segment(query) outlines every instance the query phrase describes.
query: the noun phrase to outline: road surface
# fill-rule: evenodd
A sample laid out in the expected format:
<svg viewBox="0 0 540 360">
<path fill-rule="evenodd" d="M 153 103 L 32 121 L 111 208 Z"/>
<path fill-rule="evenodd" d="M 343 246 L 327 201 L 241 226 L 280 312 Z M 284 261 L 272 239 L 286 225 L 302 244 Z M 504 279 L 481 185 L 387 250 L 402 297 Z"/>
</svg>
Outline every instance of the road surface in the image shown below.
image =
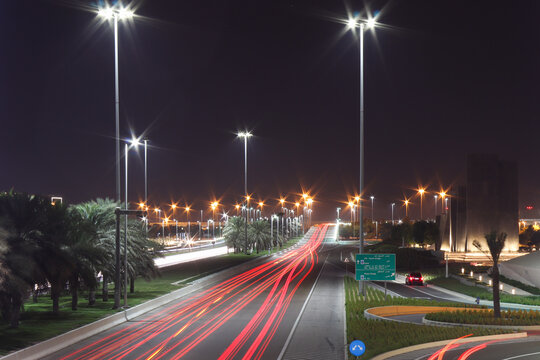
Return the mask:
<svg viewBox="0 0 540 360">
<path fill-rule="evenodd" d="M 301 312 L 310 307 L 322 305 L 323 309 L 337 306 L 324 304 L 324 297 L 314 297 L 308 302 L 310 292 L 315 294 L 314 285 L 320 274 L 326 259 L 335 245 L 324 243 L 329 225 L 320 225 L 302 245 L 280 256 L 269 257 L 265 261 L 218 284 L 209 283 L 203 290 L 194 295 L 180 299 L 167 305 L 51 355 L 46 359 L 153 359 L 220 359 L 288 359 L 297 347 L 305 346 L 306 330 L 313 314 Z M 326 337 L 335 350 L 335 354 L 327 353 L 324 358 L 344 358 L 343 322 L 332 320 L 339 330 Z M 328 297 L 330 302 L 335 301 L 334 297 Z M 325 277 L 333 275 L 328 272 Z"/>
</svg>

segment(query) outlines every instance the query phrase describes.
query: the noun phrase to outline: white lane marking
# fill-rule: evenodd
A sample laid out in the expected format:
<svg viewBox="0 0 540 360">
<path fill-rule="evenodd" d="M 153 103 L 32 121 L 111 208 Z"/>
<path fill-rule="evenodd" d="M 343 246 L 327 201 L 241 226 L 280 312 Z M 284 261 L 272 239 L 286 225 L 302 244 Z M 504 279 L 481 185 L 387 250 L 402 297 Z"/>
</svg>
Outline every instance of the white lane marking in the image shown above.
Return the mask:
<svg viewBox="0 0 540 360">
<path fill-rule="evenodd" d="M 285 354 L 286 351 L 291 341 L 295 331 L 303 314 L 311 296 L 323 271 L 326 264 L 327 256 L 319 273 L 306 299 L 294 324 L 288 337 L 277 359 L 277 360 L 281 360 Z"/>
<path fill-rule="evenodd" d="M 514 359 L 536 355 L 540 354 L 540 352 L 534 352 L 536 353 L 531 353 L 519 355 L 511 357 L 509 357 L 501 360 L 509 360 Z"/>
</svg>

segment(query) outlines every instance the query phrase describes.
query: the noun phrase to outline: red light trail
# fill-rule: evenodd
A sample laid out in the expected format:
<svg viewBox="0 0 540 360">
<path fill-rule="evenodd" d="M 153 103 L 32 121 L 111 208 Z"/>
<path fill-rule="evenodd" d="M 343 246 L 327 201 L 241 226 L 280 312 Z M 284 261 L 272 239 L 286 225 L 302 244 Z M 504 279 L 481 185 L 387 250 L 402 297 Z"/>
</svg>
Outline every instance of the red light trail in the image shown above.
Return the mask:
<svg viewBox="0 0 540 360">
<path fill-rule="evenodd" d="M 248 270 L 176 304 L 168 306 L 157 313 L 147 317 L 90 344 L 62 358 L 62 360 L 111 359 L 122 359 L 126 358 L 140 360 L 181 359 L 206 340 L 230 320 L 241 313 L 249 305 L 260 304 L 247 323 L 233 333 L 226 332 L 232 339 L 217 357 L 221 360 L 229 360 L 237 357 L 244 359 L 260 359 L 274 337 L 298 288 L 311 275 L 318 261 L 317 252 L 321 246 L 329 225 L 322 225 L 317 227 L 314 233 L 306 243 L 280 257 Z"/>
</svg>

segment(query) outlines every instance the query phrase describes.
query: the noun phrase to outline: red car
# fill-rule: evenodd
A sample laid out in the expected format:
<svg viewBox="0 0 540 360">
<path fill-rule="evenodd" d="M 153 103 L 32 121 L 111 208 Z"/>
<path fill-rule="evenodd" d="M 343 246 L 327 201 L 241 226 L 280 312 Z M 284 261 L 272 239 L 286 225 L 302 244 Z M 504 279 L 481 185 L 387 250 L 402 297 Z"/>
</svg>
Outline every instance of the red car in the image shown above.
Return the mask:
<svg viewBox="0 0 540 360">
<path fill-rule="evenodd" d="M 423 286 L 424 284 L 424 280 L 422 274 L 417 272 L 414 272 L 407 275 L 406 278 L 405 284 L 408 285 L 419 285 Z"/>
</svg>

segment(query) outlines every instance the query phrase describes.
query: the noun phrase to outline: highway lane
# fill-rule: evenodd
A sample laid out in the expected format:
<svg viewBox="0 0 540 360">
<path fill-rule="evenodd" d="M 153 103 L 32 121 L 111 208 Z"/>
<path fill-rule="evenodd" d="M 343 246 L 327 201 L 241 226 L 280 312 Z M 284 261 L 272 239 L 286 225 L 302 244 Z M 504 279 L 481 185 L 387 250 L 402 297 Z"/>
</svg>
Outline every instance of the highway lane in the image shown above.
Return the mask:
<svg viewBox="0 0 540 360">
<path fill-rule="evenodd" d="M 298 315 L 327 255 L 321 252 L 328 225 L 318 226 L 310 238 L 301 246 L 279 257 L 269 257 L 267 261 L 218 284 L 210 284 L 202 291 L 192 296 L 180 299 L 166 306 L 67 348 L 46 358 L 49 359 L 196 359 L 277 359 Z"/>
</svg>

